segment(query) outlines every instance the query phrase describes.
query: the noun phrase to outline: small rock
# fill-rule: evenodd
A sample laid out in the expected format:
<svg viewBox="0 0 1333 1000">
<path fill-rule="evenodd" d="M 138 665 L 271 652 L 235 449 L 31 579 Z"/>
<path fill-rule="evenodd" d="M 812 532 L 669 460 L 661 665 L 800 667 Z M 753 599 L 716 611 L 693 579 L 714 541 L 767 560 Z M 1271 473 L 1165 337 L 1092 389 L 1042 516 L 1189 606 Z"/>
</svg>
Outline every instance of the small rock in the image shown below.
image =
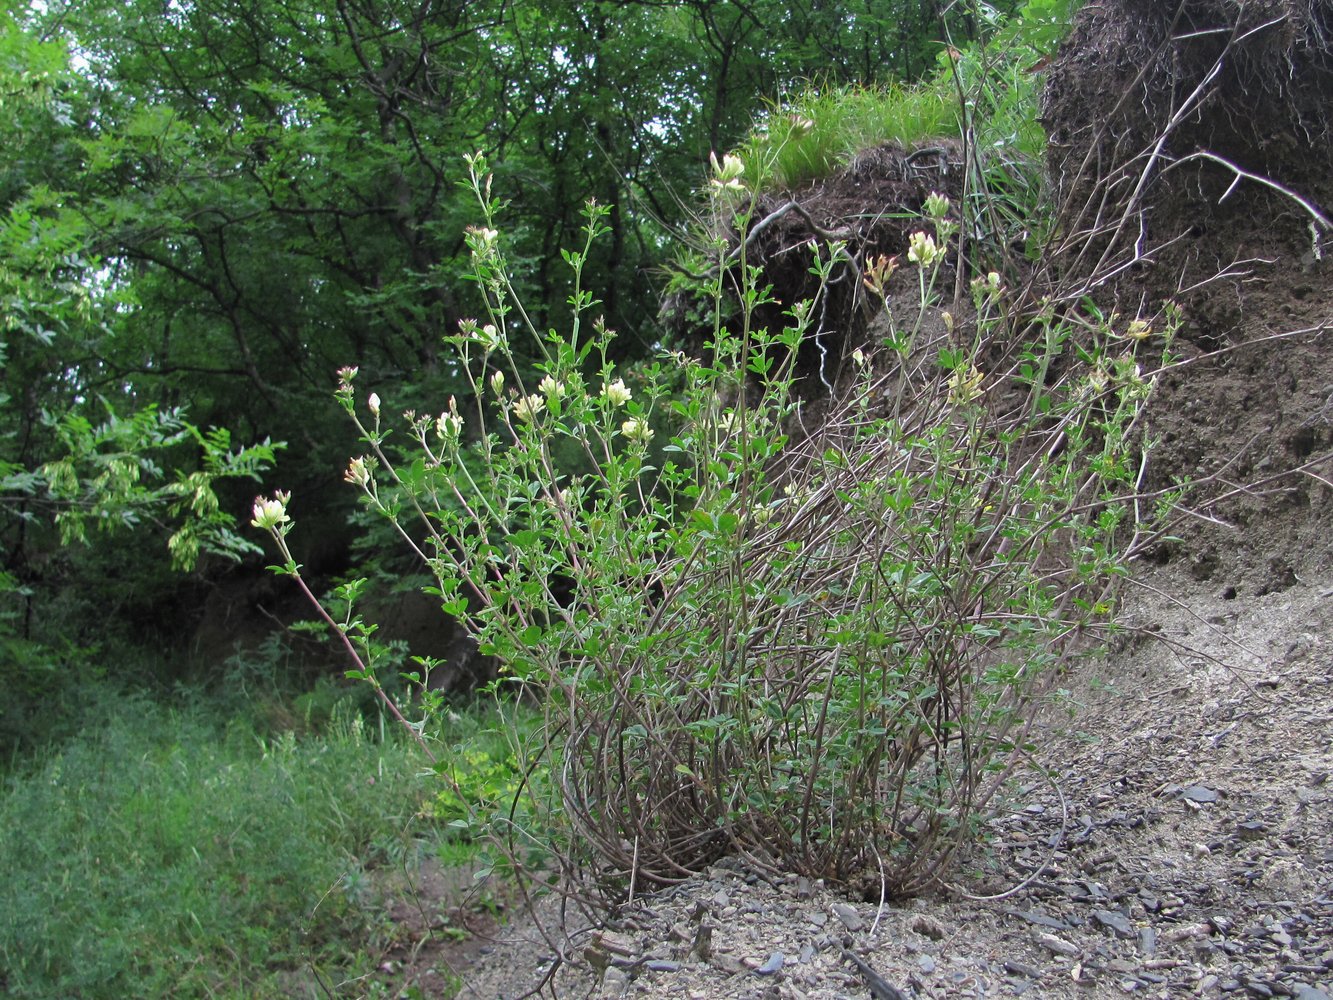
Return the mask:
<svg viewBox="0 0 1333 1000">
<path fill-rule="evenodd" d="M 719 954 L 714 956 L 710 963 L 712 967 L 726 974 L 733 975 L 748 971 L 745 965 L 733 955 L 725 954 Z"/>
<path fill-rule="evenodd" d="M 1157 944 L 1157 933 L 1152 927 L 1143 927 L 1138 934 L 1138 947 L 1141 954 L 1145 957 L 1151 957 L 1156 954 Z"/>
<path fill-rule="evenodd" d="M 943 940 L 947 933 L 943 925 L 937 920 L 925 914 L 915 914 L 909 923 L 909 929 L 923 936 L 935 941 Z"/>
<path fill-rule="evenodd" d="M 813 959 L 817 951 L 812 944 L 807 943 L 802 946 L 797 959 L 801 964 L 809 964 Z"/>
<path fill-rule="evenodd" d="M 1027 922 L 1035 925 L 1058 930 L 1070 930 L 1070 925 L 1064 921 L 1052 917 L 1038 910 L 1031 910 L 1027 911 L 1013 909 L 1005 911 Z"/>
<path fill-rule="evenodd" d="M 634 939 L 626 935 L 607 930 L 603 930 L 593 938 L 593 944 L 610 953 L 624 957 L 629 957 L 637 954 L 639 950 Z"/>
<path fill-rule="evenodd" d="M 927 975 L 931 974 L 935 971 L 937 964 L 934 958 L 924 954 L 918 957 L 917 964 L 922 973 Z"/>
<path fill-rule="evenodd" d="M 1034 981 L 1039 980 L 1043 977 L 1042 971 L 1033 966 L 1020 962 L 1012 960 L 1006 960 L 1003 966 L 1006 971 L 1012 974 L 1020 976 Z"/>
<path fill-rule="evenodd" d="M 1188 801 L 1201 804 L 1214 803 L 1219 800 L 1220 795 L 1217 791 L 1202 785 L 1194 785 L 1186 788 L 1180 793 L 1180 797 Z"/>
<path fill-rule="evenodd" d="M 1212 932 L 1212 927 L 1204 922 L 1188 925 L 1178 926 L 1170 929 L 1163 934 L 1162 938 L 1169 942 L 1181 941 L 1190 938 L 1207 938 Z"/>
<path fill-rule="evenodd" d="M 1091 916 L 1095 921 L 1111 931 L 1118 937 L 1125 939 L 1132 939 L 1135 935 L 1134 928 L 1128 919 L 1122 914 L 1116 911 L 1097 909 L 1092 911 Z"/>
<path fill-rule="evenodd" d="M 845 903 L 835 903 L 831 908 L 834 915 L 841 921 L 848 931 L 855 933 L 864 928 L 865 924 L 855 907 Z"/>
<path fill-rule="evenodd" d="M 1292 986 L 1292 994 L 1295 1000 L 1333 1000 L 1328 993 L 1321 989 L 1316 988 L 1303 983 L 1297 983 Z"/>
<path fill-rule="evenodd" d="M 604 972 L 597 995 L 600 1000 L 614 1000 L 625 995 L 630 985 L 630 976 L 624 971 L 614 967 L 609 967 Z"/>
<path fill-rule="evenodd" d="M 644 968 L 650 971 L 663 972 L 678 972 L 681 968 L 681 963 L 673 960 L 659 959 L 650 959 L 644 963 Z"/>
<path fill-rule="evenodd" d="M 1055 954 L 1070 957 L 1080 955 L 1080 949 L 1074 944 L 1047 932 L 1038 932 L 1034 934 L 1034 939 L 1038 945 Z"/>
<path fill-rule="evenodd" d="M 785 962 L 785 956 L 781 951 L 772 953 L 768 960 L 755 970 L 758 975 L 774 975 L 782 969 Z"/>
<path fill-rule="evenodd" d="M 809 900 L 812 895 L 812 888 L 810 878 L 802 876 L 797 879 L 796 894 L 798 899 L 803 900 Z"/>
</svg>

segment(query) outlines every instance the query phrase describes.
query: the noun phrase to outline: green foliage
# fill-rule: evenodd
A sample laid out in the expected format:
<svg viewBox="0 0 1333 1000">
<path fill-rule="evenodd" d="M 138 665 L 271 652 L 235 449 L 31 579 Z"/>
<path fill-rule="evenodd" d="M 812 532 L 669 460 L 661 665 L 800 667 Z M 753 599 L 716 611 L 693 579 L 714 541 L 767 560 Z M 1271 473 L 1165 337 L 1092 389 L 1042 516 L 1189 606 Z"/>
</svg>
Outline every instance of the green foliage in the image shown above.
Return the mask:
<svg viewBox="0 0 1333 1000">
<path fill-rule="evenodd" d="M 374 971 L 377 945 L 385 940 L 366 873 L 405 857 L 422 795 L 412 745 L 397 737 L 380 742 L 355 715 L 331 726 L 322 735 L 258 737 L 238 720 L 226 729 L 204 704 L 176 711 L 118 691 L 79 735 L 9 776 L 0 803 L 0 978 L 7 997 L 240 996 L 317 995 L 319 986 Z"/>
<path fill-rule="evenodd" d="M 857 153 L 890 141 L 908 146 L 930 138 L 958 136 L 959 128 L 956 98 L 947 78 L 939 78 L 911 87 L 900 85 L 822 89 L 813 87 L 770 109 L 737 152 L 758 189 L 789 190 L 829 174 L 849 163 Z"/>
<path fill-rule="evenodd" d="M 484 161 L 472 157 L 472 180 L 484 219 L 467 237 L 488 310 L 452 340 L 476 405 L 407 416 L 406 443 L 394 447 L 379 395 L 360 396 L 349 368 L 336 395 L 369 449 L 346 470 L 368 507 L 395 525 L 433 572 L 444 611 L 466 621 L 507 672 L 501 685 L 539 694 L 544 711 L 534 750 L 549 780 L 524 782 L 492 832 L 507 849 L 551 843 L 566 865 L 592 869 L 612 898 L 631 885 L 668 883 L 733 851 L 760 865 L 852 882 L 871 872 L 897 893 L 934 885 L 977 833 L 977 821 L 1022 753 L 1027 708 L 1110 611 L 1107 583 L 1122 571 L 1122 528 L 1137 525 L 1130 434 L 1151 386 L 1133 359 L 1139 337 L 1117 332 L 1092 340 L 1059 381 L 1006 377 L 1027 320 L 1011 315 L 999 274 L 980 275 L 972 284 L 975 326 L 963 337 L 949 318 L 944 336 L 929 334 L 937 278 L 960 223 L 948 199 L 933 195 L 906 255 L 920 277 L 915 315 L 898 306 L 883 345 L 853 358 L 859 368 L 816 432 L 793 439 L 801 405 L 794 389 L 793 358 L 813 319 L 809 303 L 795 305 L 783 330 L 753 329 L 748 318 L 767 296 L 743 258 L 748 198 L 740 162 L 716 161 L 712 199 L 740 219 L 738 243 L 714 248 L 719 260 L 741 253 L 740 321 L 722 325 L 723 277 L 713 283 L 714 330 L 703 359 L 673 353 L 640 368 L 621 369 L 583 283 L 589 246 L 604 233 L 605 208 L 590 206 L 583 247 L 565 254 L 573 275 L 574 322 L 565 336 L 531 327 L 514 290 Z M 506 789 L 505 766 L 481 757 L 454 774 L 451 788 Z M 286 497 L 256 518 L 286 552 Z M 842 248 L 814 246 L 811 269 L 830 281 Z M 541 359 L 528 382 L 511 340 L 525 333 Z M 1014 409 L 1013 392 L 1032 392 L 1042 403 Z M 888 262 L 865 283 L 883 295 Z M 557 457 L 571 441 L 582 461 Z"/>
<path fill-rule="evenodd" d="M 531 777 L 523 749 L 540 719 L 530 710 L 521 706 L 499 706 L 489 710 L 474 709 L 465 715 L 449 712 L 447 720 L 451 743 L 434 770 L 444 785 L 426 806 L 424 812 L 444 827 L 450 839 L 467 844 L 484 842 L 484 834 L 509 816 L 515 802 L 524 800 L 519 791 Z"/>
<path fill-rule="evenodd" d="M 812 85 L 767 109 L 737 151 L 756 190 L 789 190 L 846 166 L 859 152 L 889 142 L 910 146 L 934 138 L 970 138 L 981 149 L 981 157 L 1037 160 L 1046 139 L 1036 120 L 1040 79 L 1030 70 L 1042 57 L 1050 55 L 1068 30 L 1075 3 L 1070 0 L 1034 0 L 1007 21 L 992 9 L 981 16 L 986 28 L 976 39 L 940 51 L 934 73 L 914 84 L 891 83 L 877 87 Z"/>
</svg>

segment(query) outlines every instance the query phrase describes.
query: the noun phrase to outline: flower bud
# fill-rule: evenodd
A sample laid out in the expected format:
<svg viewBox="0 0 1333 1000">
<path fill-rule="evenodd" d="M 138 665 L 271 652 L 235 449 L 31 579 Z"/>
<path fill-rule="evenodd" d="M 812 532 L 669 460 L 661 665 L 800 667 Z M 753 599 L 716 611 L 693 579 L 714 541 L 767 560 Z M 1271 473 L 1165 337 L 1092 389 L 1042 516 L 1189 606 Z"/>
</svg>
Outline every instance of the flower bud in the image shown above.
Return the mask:
<svg viewBox="0 0 1333 1000">
<path fill-rule="evenodd" d="M 370 473 L 364 457 L 356 457 L 351 460 L 344 476 L 345 481 L 364 488 L 370 480 Z"/>
<path fill-rule="evenodd" d="M 924 214 L 930 218 L 937 220 L 946 217 L 950 207 L 950 201 L 948 197 L 938 192 L 932 191 L 925 201 L 924 206 Z"/>
</svg>

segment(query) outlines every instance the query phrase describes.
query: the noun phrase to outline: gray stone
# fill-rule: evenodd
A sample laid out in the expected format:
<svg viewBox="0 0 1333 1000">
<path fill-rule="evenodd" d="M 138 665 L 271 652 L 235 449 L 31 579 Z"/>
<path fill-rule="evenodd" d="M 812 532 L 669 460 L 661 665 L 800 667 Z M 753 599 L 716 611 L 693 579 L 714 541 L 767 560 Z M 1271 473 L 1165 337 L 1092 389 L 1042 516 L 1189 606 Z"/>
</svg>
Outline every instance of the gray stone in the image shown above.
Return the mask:
<svg viewBox="0 0 1333 1000">
<path fill-rule="evenodd" d="M 834 915 L 841 921 L 848 931 L 855 933 L 863 929 L 865 925 L 863 920 L 854 906 L 844 903 L 835 903 L 831 908 Z"/>
<path fill-rule="evenodd" d="M 1054 954 L 1070 957 L 1075 957 L 1081 953 L 1080 948 L 1076 945 L 1052 934 L 1041 932 L 1036 932 L 1033 937 L 1037 944 Z"/>
<path fill-rule="evenodd" d="M 1157 946 L 1157 932 L 1151 927 L 1143 927 L 1138 934 L 1138 947 L 1141 954 L 1145 957 L 1151 957 L 1156 954 Z"/>
<path fill-rule="evenodd" d="M 1110 930 L 1117 936 L 1124 939 L 1130 939 L 1135 937 L 1135 929 L 1127 917 L 1117 911 L 1101 909 L 1094 909 L 1091 914 L 1092 918 L 1104 927 Z"/>
<path fill-rule="evenodd" d="M 785 957 L 782 952 L 778 951 L 773 953 L 765 963 L 756 969 L 757 974 L 762 975 L 774 975 L 782 969 L 785 963 Z"/>
<path fill-rule="evenodd" d="M 624 971 L 614 967 L 608 967 L 602 977 L 597 995 L 600 1000 L 614 1000 L 625 995 L 630 985 L 630 976 Z"/>
<path fill-rule="evenodd" d="M 1030 980 L 1040 980 L 1043 976 L 1042 970 L 1028 964 L 1013 960 L 1006 960 L 1003 967 L 1009 973 L 1023 977 Z"/>
</svg>

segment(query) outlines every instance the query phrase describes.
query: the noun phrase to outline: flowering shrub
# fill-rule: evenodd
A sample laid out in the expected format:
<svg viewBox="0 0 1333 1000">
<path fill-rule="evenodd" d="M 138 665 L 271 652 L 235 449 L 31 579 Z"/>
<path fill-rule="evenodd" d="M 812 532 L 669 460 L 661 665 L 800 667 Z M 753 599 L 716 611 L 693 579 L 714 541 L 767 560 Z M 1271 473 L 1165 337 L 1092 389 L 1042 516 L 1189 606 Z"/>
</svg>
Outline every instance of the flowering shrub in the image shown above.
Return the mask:
<svg viewBox="0 0 1333 1000">
<path fill-rule="evenodd" d="M 917 891 L 942 877 L 1023 755 L 1030 707 L 1045 685 L 1110 609 L 1105 584 L 1121 570 L 1117 530 L 1131 520 L 1135 461 L 1125 443 L 1150 388 L 1129 355 L 1108 360 L 1109 338 L 1050 386 L 1005 353 L 1016 340 L 998 273 L 972 283 L 976 314 L 967 330 L 945 313 L 946 340 L 923 344 L 923 322 L 955 228 L 948 199 L 934 194 L 924 208 L 933 232 L 914 235 L 905 256 L 920 273 L 919 299 L 881 346 L 861 350 L 819 430 L 802 437 L 793 363 L 811 311 L 798 303 L 783 330 L 752 329 L 746 317 L 765 299 L 738 246 L 717 245 L 719 261 L 739 253 L 745 281 L 741 322 L 724 325 L 722 277 L 713 289 L 714 333 L 702 359 L 672 353 L 628 372 L 609 360 L 614 333 L 597 322 L 581 269 L 605 211 L 590 205 L 583 249 L 565 255 L 576 276 L 573 326 L 565 335 L 531 330 L 511 287 L 483 160 L 469 162 L 484 221 L 467 235 L 488 315 L 463 323 L 452 343 L 473 391 L 466 405 L 450 398 L 436 414 L 404 414 L 411 447 L 394 452 L 377 397 L 358 403 L 354 370 L 343 370 L 336 395 L 367 444 L 345 475 L 430 566 L 444 611 L 465 622 L 504 666 L 501 683 L 540 698 L 545 723 L 515 757 L 531 765 L 492 828 L 510 858 L 530 869 L 534 849 L 592 877 L 610 898 L 684 878 L 725 854 L 740 853 L 759 867 L 851 882 L 868 877 L 891 893 Z M 742 169 L 729 158 L 714 163 L 713 197 L 735 206 L 744 193 Z M 530 337 L 541 352 L 536 377 L 515 363 L 510 338 Z M 862 282 L 883 297 L 897 259 L 868 262 Z M 256 523 L 281 538 L 292 526 L 268 500 L 256 506 Z M 848 256 L 836 248 L 813 256 L 816 270 Z"/>
</svg>

